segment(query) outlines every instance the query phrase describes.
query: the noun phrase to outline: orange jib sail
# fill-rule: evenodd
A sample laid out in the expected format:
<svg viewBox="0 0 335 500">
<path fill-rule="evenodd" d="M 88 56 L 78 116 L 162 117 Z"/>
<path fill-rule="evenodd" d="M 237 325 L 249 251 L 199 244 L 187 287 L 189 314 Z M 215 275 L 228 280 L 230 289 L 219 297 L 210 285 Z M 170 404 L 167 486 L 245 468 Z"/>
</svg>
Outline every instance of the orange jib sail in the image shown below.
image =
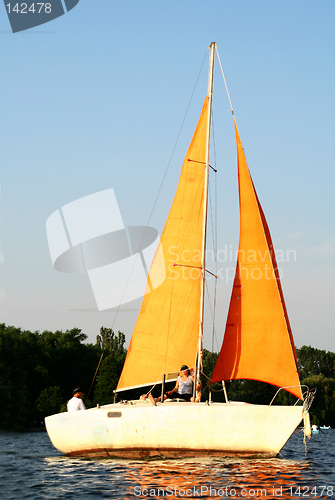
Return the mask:
<svg viewBox="0 0 335 500">
<path fill-rule="evenodd" d="M 249 379 L 261 381 L 280 387 L 288 387 L 287 391 L 302 399 L 295 349 L 283 295 L 272 242 L 268 226 L 251 178 L 237 128 L 235 124 L 238 166 L 240 207 L 240 239 L 235 277 L 222 348 L 212 377 L 213 381 L 240 379 Z"/>
<path fill-rule="evenodd" d="M 162 374 L 179 370 L 182 364 L 186 364 L 190 367 L 194 366 L 196 356 L 200 309 L 201 263 L 201 253 L 205 157 L 206 151 L 206 125 L 208 109 L 208 98 L 206 97 L 198 123 L 184 161 L 176 193 L 160 242 L 160 247 L 157 251 L 149 273 L 147 286 L 152 290 L 151 284 L 162 281 L 162 275 L 166 277 L 162 284 L 145 295 L 142 304 L 129 347 L 124 367 L 116 391 L 152 384 L 162 380 Z"/>
</svg>

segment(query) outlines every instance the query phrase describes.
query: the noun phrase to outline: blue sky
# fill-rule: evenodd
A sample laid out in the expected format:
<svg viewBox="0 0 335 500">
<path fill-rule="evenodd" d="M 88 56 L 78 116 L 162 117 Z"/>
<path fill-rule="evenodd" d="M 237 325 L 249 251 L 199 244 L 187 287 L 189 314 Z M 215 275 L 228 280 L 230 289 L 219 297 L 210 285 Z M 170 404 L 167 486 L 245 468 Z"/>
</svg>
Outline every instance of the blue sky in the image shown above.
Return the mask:
<svg viewBox="0 0 335 500">
<path fill-rule="evenodd" d="M 125 225 L 146 225 L 172 151 L 208 46 L 212 40 L 217 43 L 248 162 L 277 250 L 292 251 L 281 263 L 284 293 L 297 346 L 308 344 L 318 348 L 335 351 L 334 318 L 335 272 L 334 192 L 335 40 L 335 6 L 333 1 L 316 1 L 221 0 L 217 1 L 81 0 L 73 10 L 52 22 L 24 32 L 12 34 L 5 8 L 0 6 L 0 83 L 1 116 L 0 125 L 1 241 L 4 263 L 1 267 L 2 291 L 1 311 L 4 322 L 30 330 L 52 330 L 79 327 L 94 341 L 101 325 L 123 330 L 129 342 L 140 301 L 131 304 L 116 316 L 111 312 L 96 312 L 93 295 L 87 275 L 60 273 L 53 269 L 47 243 L 45 224 L 51 214 L 64 205 L 85 196 L 110 188 L 114 190 Z M 235 248 L 238 242 L 237 183 L 233 124 L 218 64 L 214 88 L 214 125 L 218 175 L 219 249 Z M 207 89 L 207 64 L 206 60 L 154 214 L 150 224 L 161 231 L 173 197 L 181 165 Z M 231 283 L 222 278 L 219 282 L 219 305 L 217 335 L 220 345 L 228 305 Z M 208 323 L 205 334 L 205 347 L 211 346 L 211 327 Z M 234 267 L 234 262 L 222 263 L 223 275 L 227 266 Z"/>
</svg>

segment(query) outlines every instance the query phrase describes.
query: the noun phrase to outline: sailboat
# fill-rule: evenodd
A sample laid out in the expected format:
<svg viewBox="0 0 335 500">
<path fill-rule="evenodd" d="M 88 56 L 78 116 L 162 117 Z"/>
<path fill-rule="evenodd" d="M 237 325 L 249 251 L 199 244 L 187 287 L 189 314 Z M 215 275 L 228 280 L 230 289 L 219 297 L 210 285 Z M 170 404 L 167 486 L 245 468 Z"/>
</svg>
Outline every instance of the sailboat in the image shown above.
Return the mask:
<svg viewBox="0 0 335 500">
<path fill-rule="evenodd" d="M 45 421 L 50 438 L 56 448 L 67 455 L 140 457 L 157 456 L 238 455 L 275 457 L 303 419 L 305 424 L 305 434 L 311 437 L 308 412 L 311 397 L 303 394 L 299 379 L 297 359 L 269 229 L 250 174 L 234 116 L 237 152 L 240 210 L 240 237 L 236 270 L 223 343 L 211 381 L 223 382 L 228 380 L 251 379 L 266 382 L 291 393 L 298 399 L 294 406 L 260 405 L 229 401 L 226 393 L 226 403 L 218 403 L 211 401 L 189 402 L 164 399 L 154 405 L 147 401 L 122 401 L 83 411 L 63 413 L 47 417 Z M 200 379 L 202 367 L 205 283 L 206 279 L 206 239 L 209 157 L 211 125 L 214 61 L 216 46 L 214 42 L 210 45 L 208 90 L 194 134 L 184 160 L 176 193 L 161 237 L 160 244 L 149 271 L 146 291 L 131 340 L 116 394 L 130 389 L 160 384 L 164 392 L 164 380 L 175 379 L 181 365 L 194 366 L 195 387 Z"/>
</svg>

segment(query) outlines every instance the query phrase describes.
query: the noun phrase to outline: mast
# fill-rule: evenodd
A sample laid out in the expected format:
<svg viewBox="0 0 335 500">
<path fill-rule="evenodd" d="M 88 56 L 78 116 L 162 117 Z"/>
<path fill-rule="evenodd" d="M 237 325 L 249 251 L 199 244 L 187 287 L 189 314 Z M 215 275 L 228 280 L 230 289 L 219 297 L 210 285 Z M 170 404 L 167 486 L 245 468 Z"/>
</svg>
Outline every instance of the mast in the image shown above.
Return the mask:
<svg viewBox="0 0 335 500">
<path fill-rule="evenodd" d="M 205 287 L 206 245 L 207 219 L 208 195 L 209 158 L 210 150 L 210 136 L 211 132 L 212 110 L 213 79 L 214 73 L 214 60 L 216 43 L 212 42 L 210 46 L 209 72 L 208 83 L 208 92 L 207 96 L 208 100 L 207 128 L 206 143 L 205 165 L 204 172 L 204 190 L 203 213 L 202 255 L 201 270 L 200 314 L 199 319 L 199 330 L 197 354 L 196 372 L 194 388 L 194 397 L 195 395 L 195 388 L 200 380 L 200 376 L 202 367 L 203 351 L 203 332 L 204 310 Z"/>
</svg>

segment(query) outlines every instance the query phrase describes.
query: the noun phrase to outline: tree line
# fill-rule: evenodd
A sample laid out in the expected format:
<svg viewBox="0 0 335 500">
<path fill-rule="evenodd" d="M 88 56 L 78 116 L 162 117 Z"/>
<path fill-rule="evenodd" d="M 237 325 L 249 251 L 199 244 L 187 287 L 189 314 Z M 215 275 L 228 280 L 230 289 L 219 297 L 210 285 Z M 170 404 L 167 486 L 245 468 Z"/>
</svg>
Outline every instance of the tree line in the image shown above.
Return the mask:
<svg viewBox="0 0 335 500">
<path fill-rule="evenodd" d="M 66 410 L 66 403 L 72 396 L 73 386 L 80 385 L 84 392 L 84 400 L 87 407 L 112 403 L 114 399 L 114 393 L 126 356 L 125 337 L 122 332 L 114 333 L 111 328 L 101 328 L 95 344 L 85 343 L 87 336 L 79 328 L 63 331 L 32 332 L 0 323 L 0 429 L 22 429 L 41 425 L 46 416 Z M 301 383 L 311 388 L 317 388 L 315 400 L 311 409 L 311 420 L 318 425 L 330 425 L 335 428 L 335 354 L 303 345 L 297 352 Z M 258 404 L 268 404 L 279 389 L 271 385 L 251 380 L 238 380 L 225 382 L 229 400 L 242 401 Z M 214 367 L 218 354 L 209 352 L 205 348 L 203 362 L 203 400 L 224 401 L 223 387 L 218 384 L 207 384 Z M 295 401 L 294 397 L 285 391 L 281 391 L 273 404 L 290 404 Z M 124 399 L 133 399 L 150 390 L 149 387 L 122 393 L 120 397 Z M 160 388 L 156 387 L 154 396 L 159 395 Z M 167 384 L 166 391 L 171 388 Z"/>
<path fill-rule="evenodd" d="M 74 386 L 80 385 L 88 397 L 86 401 L 87 407 L 91 407 L 98 402 L 113 402 L 113 393 L 126 356 L 124 333 L 115 334 L 111 329 L 101 327 L 96 344 L 84 343 L 87 337 L 79 328 L 63 331 L 30 332 L 12 326 L 0 325 L 0 428 L 21 429 L 40 425 L 46 416 L 66 410 L 66 403 L 71 398 Z M 90 394 L 88 392 L 102 353 L 103 357 L 98 375 L 95 378 Z"/>
</svg>

